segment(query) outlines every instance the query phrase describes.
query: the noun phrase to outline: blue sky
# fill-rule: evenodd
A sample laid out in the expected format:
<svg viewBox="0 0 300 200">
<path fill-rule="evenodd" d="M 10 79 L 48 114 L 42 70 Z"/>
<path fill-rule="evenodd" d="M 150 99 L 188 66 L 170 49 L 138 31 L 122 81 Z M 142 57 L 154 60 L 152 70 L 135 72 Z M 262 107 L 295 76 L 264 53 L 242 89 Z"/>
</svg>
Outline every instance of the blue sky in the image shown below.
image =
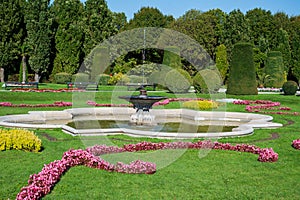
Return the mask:
<svg viewBox="0 0 300 200">
<path fill-rule="evenodd" d="M 270 10 L 273 14 L 277 12 L 284 12 L 290 16 L 300 15 L 300 0 L 106 0 L 109 8 L 114 12 L 124 12 L 129 20 L 135 15 L 133 14 L 139 12 L 140 8 L 146 6 L 158 8 L 163 14 L 168 15 L 172 15 L 176 18 L 180 17 L 187 11 L 191 9 L 195 9 L 203 11 L 207 11 L 211 9 L 218 8 L 222 10 L 227 13 L 235 9 L 240 9 L 242 12 L 247 13 L 245 12 L 254 8 L 261 8 L 266 10 Z"/>
</svg>

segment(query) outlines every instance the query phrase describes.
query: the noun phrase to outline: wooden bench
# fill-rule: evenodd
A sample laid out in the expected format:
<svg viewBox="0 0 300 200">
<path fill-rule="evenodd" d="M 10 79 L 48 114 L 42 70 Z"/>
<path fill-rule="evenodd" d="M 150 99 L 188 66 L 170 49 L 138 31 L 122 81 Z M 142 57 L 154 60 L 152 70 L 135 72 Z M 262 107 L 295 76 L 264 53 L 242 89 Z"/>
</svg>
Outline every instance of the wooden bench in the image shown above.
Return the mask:
<svg viewBox="0 0 300 200">
<path fill-rule="evenodd" d="M 38 82 L 27 82 L 23 83 L 19 82 L 5 82 L 4 85 L 5 89 L 16 88 L 33 88 L 38 89 Z"/>
<path fill-rule="evenodd" d="M 128 83 L 127 85 L 126 83 L 127 89 L 129 92 L 130 88 L 134 88 L 134 90 L 137 90 L 146 89 L 144 88 L 149 86 L 152 87 L 152 88 L 155 92 L 157 84 L 153 83 L 154 84 L 144 83 Z"/>
<path fill-rule="evenodd" d="M 68 82 L 67 85 L 68 90 L 70 88 L 74 88 L 86 90 L 94 90 L 98 91 L 98 83 L 94 82 Z"/>
</svg>

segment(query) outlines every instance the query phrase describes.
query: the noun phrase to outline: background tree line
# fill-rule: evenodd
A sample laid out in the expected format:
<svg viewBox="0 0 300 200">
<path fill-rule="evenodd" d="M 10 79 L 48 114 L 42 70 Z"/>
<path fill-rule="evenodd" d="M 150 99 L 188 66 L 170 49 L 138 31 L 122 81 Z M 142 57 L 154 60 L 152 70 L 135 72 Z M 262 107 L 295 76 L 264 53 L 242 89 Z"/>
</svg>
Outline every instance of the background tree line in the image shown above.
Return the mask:
<svg viewBox="0 0 300 200">
<path fill-rule="evenodd" d="M 144 27 L 159 27 L 172 29 L 184 33 L 197 41 L 207 52 L 215 62 L 225 82 L 226 80 L 231 60 L 231 53 L 234 45 L 238 42 L 248 42 L 253 44 L 257 78 L 265 76 L 263 71 L 270 51 L 280 51 L 282 55 L 286 79 L 300 81 L 300 16 L 289 16 L 282 12 L 273 14 L 267 10 L 256 8 L 248 11 L 244 14 L 239 9 L 226 13 L 219 9 L 215 9 L 204 12 L 197 10 L 189 10 L 182 16 L 176 19 L 172 16 L 164 15 L 158 8 L 142 7 L 129 22 L 124 13 L 115 13 L 109 10 L 105 0 L 86 0 L 85 4 L 78 0 L 55 0 L 51 5 L 49 0 L 2 0 L 0 4 L 0 67 L 5 69 L 5 75 L 17 74 L 21 70 L 28 68 L 30 73 L 34 73 L 36 81 L 41 77 L 45 80 L 50 80 L 56 73 L 63 72 L 73 74 L 77 72 L 84 59 L 96 45 L 111 36 L 130 29 Z M 150 62 L 163 63 L 164 51 L 159 49 L 146 49 L 145 52 L 139 50 L 123 55 L 116 59 L 107 72 L 112 73 L 126 73 L 136 65 Z M 186 60 L 181 60 L 182 66 L 191 75 L 195 75 L 195 71 Z"/>
</svg>

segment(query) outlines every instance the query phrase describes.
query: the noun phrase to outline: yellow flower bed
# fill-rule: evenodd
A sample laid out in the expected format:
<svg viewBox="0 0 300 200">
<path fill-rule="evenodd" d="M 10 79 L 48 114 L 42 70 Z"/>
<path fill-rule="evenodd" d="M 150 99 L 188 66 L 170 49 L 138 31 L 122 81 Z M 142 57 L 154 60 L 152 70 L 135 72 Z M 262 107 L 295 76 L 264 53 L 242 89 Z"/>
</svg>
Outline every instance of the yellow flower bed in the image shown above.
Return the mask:
<svg viewBox="0 0 300 200">
<path fill-rule="evenodd" d="M 23 150 L 28 151 L 37 152 L 41 150 L 42 143 L 40 139 L 31 131 L 22 129 L 0 129 L 0 149 L 1 151 L 14 149 L 17 150 Z"/>
<path fill-rule="evenodd" d="M 183 103 L 183 107 L 191 109 L 202 110 L 210 110 L 218 108 L 218 103 L 213 101 L 207 100 L 190 100 L 192 101 L 187 101 Z"/>
</svg>

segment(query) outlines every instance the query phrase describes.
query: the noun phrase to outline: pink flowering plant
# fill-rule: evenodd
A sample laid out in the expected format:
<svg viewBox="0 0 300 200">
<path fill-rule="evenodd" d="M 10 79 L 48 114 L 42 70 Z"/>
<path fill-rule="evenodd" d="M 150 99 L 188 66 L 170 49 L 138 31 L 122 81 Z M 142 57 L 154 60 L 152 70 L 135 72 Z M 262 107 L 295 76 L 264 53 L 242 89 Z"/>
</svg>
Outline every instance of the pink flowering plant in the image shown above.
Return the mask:
<svg viewBox="0 0 300 200">
<path fill-rule="evenodd" d="M 296 149 L 300 150 L 300 139 L 295 139 L 297 140 L 293 140 L 292 144 L 292 148 L 293 147 Z"/>
<path fill-rule="evenodd" d="M 253 145 L 242 144 L 232 145 L 228 143 L 213 142 L 208 140 L 203 141 L 191 142 L 161 142 L 157 143 L 147 142 L 142 142 L 135 144 L 127 144 L 122 147 L 109 146 L 103 145 L 96 145 L 85 150 L 70 150 L 64 153 L 61 160 L 57 160 L 43 167 L 42 171 L 37 174 L 31 175 L 28 181 L 28 185 L 22 188 L 18 194 L 16 199 L 20 200 L 27 199 L 39 199 L 47 195 L 65 172 L 72 167 L 82 165 L 93 168 L 114 172 L 136 174 L 152 174 L 156 172 L 156 165 L 150 162 L 146 162 L 139 160 L 134 161 L 129 164 L 125 164 L 121 162 L 117 162 L 115 165 L 103 160 L 100 156 L 106 154 L 126 152 L 148 151 L 170 149 L 209 149 L 226 150 L 243 152 L 247 152 L 259 155 L 258 161 L 263 162 L 276 162 L 278 159 L 278 154 L 274 152 L 272 148 L 260 148 Z"/>
<path fill-rule="evenodd" d="M 54 93 L 63 92 L 77 92 L 86 91 L 81 89 L 75 88 L 71 88 L 55 89 L 44 89 L 28 88 L 15 88 L 17 89 L 12 89 L 13 92 L 39 92 L 37 93 L 44 92 L 56 92 Z"/>
<path fill-rule="evenodd" d="M 29 107 L 33 108 L 42 107 L 68 107 L 72 106 L 72 102 L 57 101 L 51 104 L 14 104 L 10 102 L 0 102 L 0 107 Z"/>
<path fill-rule="evenodd" d="M 299 113 L 297 112 L 287 112 L 291 110 L 291 108 L 287 107 L 283 107 L 279 105 L 281 105 L 280 102 L 274 102 L 266 100 L 254 100 L 256 101 L 248 100 L 237 100 L 232 102 L 234 103 L 232 104 L 245 105 L 246 105 L 245 110 L 249 112 L 254 112 L 267 114 L 271 114 L 290 115 L 299 115 Z"/>
</svg>

